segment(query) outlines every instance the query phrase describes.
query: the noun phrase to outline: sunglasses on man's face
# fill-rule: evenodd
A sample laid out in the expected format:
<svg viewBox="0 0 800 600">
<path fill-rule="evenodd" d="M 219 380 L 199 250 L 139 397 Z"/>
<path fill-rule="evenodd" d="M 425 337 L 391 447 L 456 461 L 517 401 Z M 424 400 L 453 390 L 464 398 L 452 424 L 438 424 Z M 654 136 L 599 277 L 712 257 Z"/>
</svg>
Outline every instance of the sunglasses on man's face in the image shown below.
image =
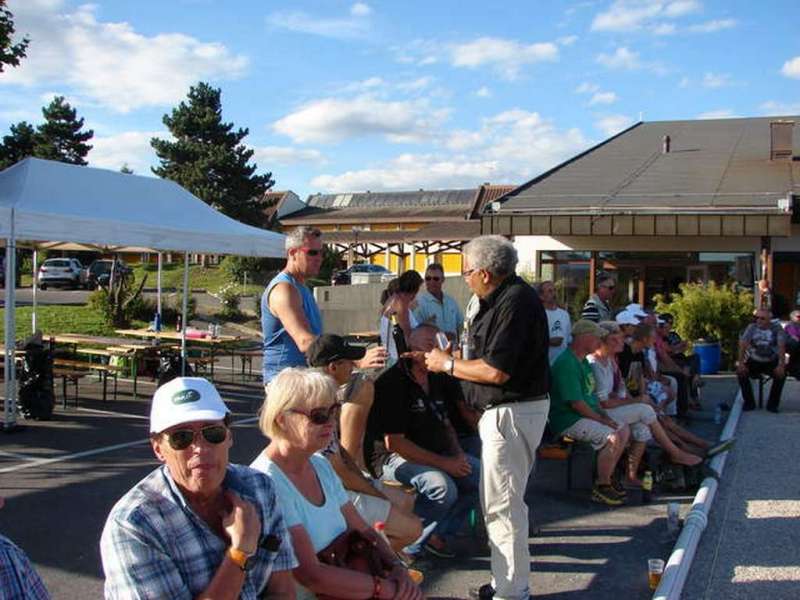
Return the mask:
<svg viewBox="0 0 800 600">
<path fill-rule="evenodd" d="M 313 257 L 319 256 L 322 252 L 322 250 L 316 249 L 301 248 L 302 251 L 307 255 Z"/>
<path fill-rule="evenodd" d="M 308 418 L 312 424 L 321 426 L 329 423 L 332 419 L 336 417 L 341 407 L 341 403 L 335 403 L 327 407 L 321 407 L 315 408 L 308 412 L 297 409 L 289 409 L 289 412 L 300 414 Z"/>
<path fill-rule="evenodd" d="M 223 425 L 209 425 L 198 430 L 186 429 L 177 430 L 166 434 L 168 442 L 171 448 L 175 450 L 183 450 L 189 447 L 195 441 L 197 432 L 201 433 L 206 442 L 215 445 L 222 443 L 227 437 L 227 427 Z"/>
<path fill-rule="evenodd" d="M 431 281 L 438 282 L 442 280 L 442 277 L 436 276 L 425 276 L 425 281 Z"/>
</svg>

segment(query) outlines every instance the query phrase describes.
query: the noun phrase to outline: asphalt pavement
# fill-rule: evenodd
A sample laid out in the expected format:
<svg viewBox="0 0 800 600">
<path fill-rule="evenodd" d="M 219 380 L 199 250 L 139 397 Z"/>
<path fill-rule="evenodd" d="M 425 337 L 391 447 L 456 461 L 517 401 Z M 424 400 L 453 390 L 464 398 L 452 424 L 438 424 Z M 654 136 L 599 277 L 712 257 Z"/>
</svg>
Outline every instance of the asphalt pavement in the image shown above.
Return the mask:
<svg viewBox="0 0 800 600">
<path fill-rule="evenodd" d="M 140 381 L 140 393 L 146 396 L 133 401 L 129 382 L 123 382 L 117 400 L 98 400 L 98 383 L 82 383 L 79 407 L 58 408 L 52 421 L 22 423 L 27 427 L 18 433 L 0 434 L 0 492 L 9 499 L 0 516 L 0 531 L 18 543 L 29 555 L 55 598 L 93 598 L 102 596 L 102 574 L 98 543 L 105 519 L 113 503 L 157 465 L 147 441 L 148 394 L 153 392 L 154 384 Z M 646 577 L 646 558 L 669 556 L 673 541 L 666 531 L 666 505 L 678 500 L 686 511 L 692 495 L 657 494 L 651 504 L 642 504 L 634 491 L 627 506 L 611 509 L 590 502 L 588 489 L 566 490 L 566 464 L 561 461 L 540 461 L 527 495 L 532 511 L 530 546 L 532 561 L 531 587 L 534 597 L 604 599 L 618 595 L 633 599 L 650 597 Z M 489 559 L 470 536 L 455 543 L 462 554 L 455 560 L 422 559 L 417 566 L 425 573 L 427 594 L 466 597 L 468 589 L 489 580 Z M 233 410 L 237 421 L 253 417 L 262 397 L 260 381 L 237 382 L 224 359 L 217 370 L 223 395 Z M 264 440 L 253 422 L 236 426 L 231 461 L 248 464 L 263 447 Z M 730 399 L 734 386 L 731 378 L 710 378 L 705 398 L 708 407 L 720 399 Z M 711 439 L 719 431 L 708 412 L 697 416 L 693 427 Z"/>
</svg>

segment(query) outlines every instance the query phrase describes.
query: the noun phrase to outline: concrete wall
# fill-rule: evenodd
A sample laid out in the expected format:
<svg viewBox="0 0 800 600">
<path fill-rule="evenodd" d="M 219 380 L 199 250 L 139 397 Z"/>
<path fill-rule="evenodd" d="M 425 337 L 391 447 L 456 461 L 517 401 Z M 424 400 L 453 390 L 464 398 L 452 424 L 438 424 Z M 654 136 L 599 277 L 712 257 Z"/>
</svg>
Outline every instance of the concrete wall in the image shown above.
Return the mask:
<svg viewBox="0 0 800 600">
<path fill-rule="evenodd" d="M 314 288 L 314 295 L 323 317 L 323 328 L 325 332 L 343 335 L 355 332 L 377 331 L 380 312 L 380 294 L 387 284 L 364 284 L 362 285 L 322 286 Z M 472 294 L 464 282 L 463 277 L 447 277 L 444 287 L 445 292 L 453 296 L 463 310 Z"/>
</svg>

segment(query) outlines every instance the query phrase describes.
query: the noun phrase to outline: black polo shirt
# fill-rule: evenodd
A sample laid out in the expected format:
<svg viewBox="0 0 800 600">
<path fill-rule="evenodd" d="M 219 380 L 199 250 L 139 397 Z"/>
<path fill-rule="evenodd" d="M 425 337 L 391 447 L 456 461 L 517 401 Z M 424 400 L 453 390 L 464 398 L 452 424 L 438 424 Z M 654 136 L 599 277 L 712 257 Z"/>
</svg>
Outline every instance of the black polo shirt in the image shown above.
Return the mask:
<svg viewBox="0 0 800 600">
<path fill-rule="evenodd" d="M 447 396 L 460 393 L 457 382 L 446 374 L 428 373 L 429 391 L 427 395 L 399 362 L 383 373 L 375 382 L 375 399 L 368 418 L 364 444 L 365 460 L 375 476 L 379 477 L 390 454 L 385 445 L 384 436 L 388 434 L 401 434 L 421 448 L 442 455 L 447 454 L 450 449 L 445 425 L 448 411 Z"/>
<path fill-rule="evenodd" d="M 470 328 L 474 358 L 481 358 L 491 366 L 509 375 L 509 380 L 501 385 L 465 382 L 464 388 L 467 402 L 475 408 L 482 409 L 490 405 L 509 403 L 542 396 L 550 391 L 550 375 L 548 355 L 549 345 L 549 333 L 546 313 L 536 291 L 517 275 L 511 275 L 502 282 L 498 288 L 485 298 L 480 300 L 480 308 Z"/>
</svg>

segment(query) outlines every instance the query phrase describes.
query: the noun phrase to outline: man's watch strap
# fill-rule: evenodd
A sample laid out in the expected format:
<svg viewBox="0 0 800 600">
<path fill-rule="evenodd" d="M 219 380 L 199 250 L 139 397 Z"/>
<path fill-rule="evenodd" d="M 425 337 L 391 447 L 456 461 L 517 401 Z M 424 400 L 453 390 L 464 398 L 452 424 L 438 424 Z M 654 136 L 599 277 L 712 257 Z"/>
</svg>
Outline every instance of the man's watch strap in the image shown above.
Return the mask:
<svg viewBox="0 0 800 600">
<path fill-rule="evenodd" d="M 231 546 L 228 549 L 227 553 L 230 559 L 243 571 L 248 571 L 251 565 L 250 559 L 256 554 L 254 553 L 247 553 Z"/>
</svg>

